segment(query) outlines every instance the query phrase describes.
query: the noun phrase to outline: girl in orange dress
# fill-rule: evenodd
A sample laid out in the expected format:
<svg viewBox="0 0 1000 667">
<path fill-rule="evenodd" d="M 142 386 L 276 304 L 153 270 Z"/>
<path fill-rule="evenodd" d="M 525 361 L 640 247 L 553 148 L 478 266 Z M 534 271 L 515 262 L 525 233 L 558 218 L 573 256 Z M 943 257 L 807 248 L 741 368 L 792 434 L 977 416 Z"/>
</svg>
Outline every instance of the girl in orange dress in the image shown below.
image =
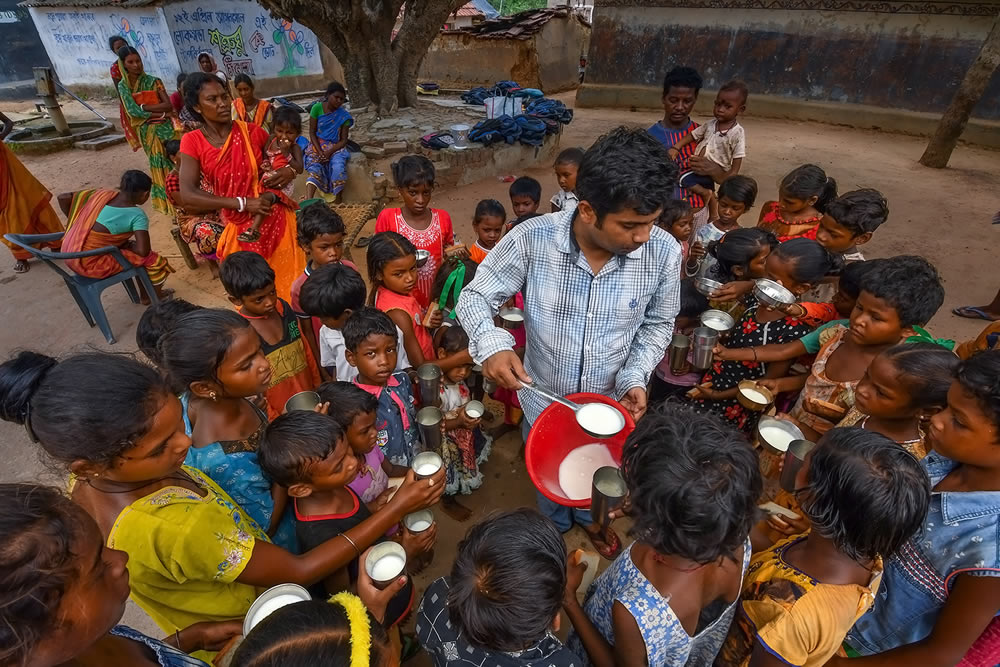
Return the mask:
<svg viewBox="0 0 1000 667">
<path fill-rule="evenodd" d="M 757 227 L 773 233 L 782 241 L 801 236 L 815 240 L 816 231 L 828 203 L 837 197 L 837 188 L 835 180 L 827 176 L 823 169 L 815 165 L 807 164 L 798 167 L 784 177 L 779 186 L 779 200 L 767 202 L 763 205 Z"/>
</svg>

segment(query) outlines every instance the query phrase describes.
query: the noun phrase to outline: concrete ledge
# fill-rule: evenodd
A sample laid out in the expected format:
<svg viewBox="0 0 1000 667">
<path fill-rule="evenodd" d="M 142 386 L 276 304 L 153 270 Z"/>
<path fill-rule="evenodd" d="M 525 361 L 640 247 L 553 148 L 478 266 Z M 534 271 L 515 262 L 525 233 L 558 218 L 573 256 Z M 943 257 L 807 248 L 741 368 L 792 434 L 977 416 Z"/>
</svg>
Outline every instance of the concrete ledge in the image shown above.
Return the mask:
<svg viewBox="0 0 1000 667">
<path fill-rule="evenodd" d="M 940 118 L 937 114 L 863 105 L 803 100 L 766 95 L 755 95 L 751 92 L 748 108 L 748 116 L 779 118 L 818 122 L 920 136 L 930 136 L 934 131 Z M 644 86 L 585 83 L 577 92 L 576 105 L 580 107 L 603 107 L 641 109 L 662 109 L 661 88 Z M 990 148 L 1000 149 L 1000 122 L 971 118 L 961 138 L 965 142 Z M 716 91 L 702 90 L 695 111 L 710 116 Z"/>
</svg>

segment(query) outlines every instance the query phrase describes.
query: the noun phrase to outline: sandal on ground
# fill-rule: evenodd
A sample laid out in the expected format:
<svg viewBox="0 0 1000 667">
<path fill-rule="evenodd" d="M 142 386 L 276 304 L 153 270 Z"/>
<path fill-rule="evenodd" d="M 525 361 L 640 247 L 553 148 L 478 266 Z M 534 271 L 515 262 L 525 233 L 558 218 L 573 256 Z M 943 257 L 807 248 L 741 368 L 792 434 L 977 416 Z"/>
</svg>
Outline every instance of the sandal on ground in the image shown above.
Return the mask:
<svg viewBox="0 0 1000 667">
<path fill-rule="evenodd" d="M 27 273 L 30 269 L 30 265 L 27 260 L 18 260 L 15 264 L 13 268 L 14 273 L 18 274 L 22 274 Z"/>
<path fill-rule="evenodd" d="M 971 319 L 979 319 L 989 321 L 991 322 L 1000 320 L 1000 317 L 993 316 L 989 313 L 981 308 L 974 306 L 962 306 L 964 307 L 953 308 L 952 313 L 960 317 Z"/>
<path fill-rule="evenodd" d="M 602 557 L 608 560 L 612 560 L 617 557 L 621 550 L 621 543 L 619 538 L 613 529 L 609 527 L 607 531 L 610 542 L 605 542 L 598 533 L 593 533 L 584 527 L 584 530 L 592 545 Z"/>
<path fill-rule="evenodd" d="M 250 228 L 237 236 L 238 241 L 246 243 L 252 243 L 257 242 L 261 238 L 261 234 L 259 230 L 255 230 Z"/>
</svg>

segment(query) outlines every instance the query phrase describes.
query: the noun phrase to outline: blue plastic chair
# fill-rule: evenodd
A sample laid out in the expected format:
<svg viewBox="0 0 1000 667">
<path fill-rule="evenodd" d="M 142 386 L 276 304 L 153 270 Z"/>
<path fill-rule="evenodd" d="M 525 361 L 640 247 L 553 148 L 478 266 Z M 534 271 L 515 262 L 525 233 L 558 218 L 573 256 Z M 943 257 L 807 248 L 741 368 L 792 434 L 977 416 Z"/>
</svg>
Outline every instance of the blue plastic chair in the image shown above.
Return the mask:
<svg viewBox="0 0 1000 667">
<path fill-rule="evenodd" d="M 140 303 L 139 294 L 132 279 L 138 279 L 154 304 L 159 301 L 144 266 L 133 266 L 125 257 L 118 247 L 111 246 L 80 252 L 66 253 L 37 248 L 32 245 L 49 243 L 61 240 L 65 232 L 48 234 L 33 235 L 15 234 L 4 234 L 5 239 L 29 252 L 32 256 L 43 261 L 61 276 L 88 323 L 92 327 L 97 325 L 110 344 L 116 343 L 101 302 L 101 294 L 105 289 L 121 282 L 132 303 Z M 122 267 L 122 271 L 106 278 L 98 279 L 84 277 L 60 267 L 54 260 L 66 260 L 97 256 L 110 253 Z"/>
</svg>

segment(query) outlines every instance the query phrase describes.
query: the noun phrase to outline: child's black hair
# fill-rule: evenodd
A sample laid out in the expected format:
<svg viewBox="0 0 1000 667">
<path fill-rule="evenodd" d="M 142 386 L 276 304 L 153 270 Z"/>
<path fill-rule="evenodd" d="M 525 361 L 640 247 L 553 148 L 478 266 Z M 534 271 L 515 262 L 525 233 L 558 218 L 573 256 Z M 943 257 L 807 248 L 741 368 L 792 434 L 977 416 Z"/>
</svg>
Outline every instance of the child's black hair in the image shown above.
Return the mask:
<svg viewBox="0 0 1000 667">
<path fill-rule="evenodd" d="M 123 174 L 120 180 L 120 191 L 131 195 L 135 195 L 148 192 L 152 189 L 152 180 L 150 176 L 144 172 L 139 170 L 126 170 Z"/>
<path fill-rule="evenodd" d="M 357 310 L 347 319 L 342 330 L 346 349 L 355 352 L 360 344 L 371 335 L 383 335 L 391 337 L 398 342 L 397 328 L 393 322 L 384 312 L 372 307 L 365 307 Z"/>
<path fill-rule="evenodd" d="M 249 86 L 253 90 L 255 87 L 254 83 L 250 76 L 242 72 L 235 75 L 233 79 L 233 87 L 235 88 L 238 84 L 243 83 Z"/>
<path fill-rule="evenodd" d="M 147 307 L 140 318 L 136 330 L 136 343 L 139 350 L 157 367 L 163 368 L 163 358 L 158 346 L 161 339 L 174 328 L 181 317 L 195 311 L 202 310 L 203 306 L 199 306 L 179 298 L 173 298 L 166 300 L 162 300 Z"/>
<path fill-rule="evenodd" d="M 308 469 L 311 464 L 321 461 L 333 452 L 338 442 L 345 434 L 339 422 L 331 416 L 305 410 L 295 410 L 277 417 L 266 426 L 260 440 L 257 454 L 260 468 L 269 479 L 283 486 L 309 482 Z"/>
<path fill-rule="evenodd" d="M 347 94 L 347 90 L 342 83 L 336 81 L 332 81 L 326 88 L 325 97 L 328 97 L 333 94 L 337 92 L 343 93 L 346 98 Z"/>
<path fill-rule="evenodd" d="M 536 204 L 540 202 L 542 188 L 540 182 L 533 178 L 528 176 L 522 176 L 513 181 L 509 189 L 509 196 L 512 200 L 516 196 L 529 196 Z"/>
<path fill-rule="evenodd" d="M 964 390 L 972 394 L 983 413 L 992 423 L 994 427 L 1000 428 L 1000 350 L 985 350 L 977 353 L 960 363 L 956 373 L 956 380 Z M 994 439 L 1000 442 L 1000 435 Z"/>
<path fill-rule="evenodd" d="M 346 233 L 346 228 L 340 215 L 324 202 L 315 202 L 301 209 L 298 214 L 297 231 L 297 242 L 301 247 L 306 248 L 319 236 L 327 234 L 331 235 L 342 234 Z"/>
<path fill-rule="evenodd" d="M 677 317 L 682 317 L 693 318 L 697 317 L 710 308 L 709 299 L 699 292 L 696 288 L 693 280 L 683 280 L 680 284 L 680 308 Z"/>
<path fill-rule="evenodd" d="M 492 515 L 470 529 L 459 545 L 450 576 L 450 588 L 447 604 L 451 623 L 474 644 L 491 651 L 516 652 L 531 646 L 546 636 L 560 609 L 566 582 L 567 550 L 561 535 L 552 521 L 533 509 L 520 509 Z"/>
<path fill-rule="evenodd" d="M 851 298 L 851 299 L 856 300 L 860 294 L 862 277 L 869 271 L 877 265 L 878 259 L 852 262 L 846 263 L 840 274 L 839 278 L 838 289 Z"/>
<path fill-rule="evenodd" d="M 822 213 L 837 196 L 837 186 L 836 181 L 828 176 L 822 168 L 812 164 L 806 164 L 798 167 L 785 175 L 780 184 L 780 192 L 800 200 L 806 200 L 815 196 L 818 200 L 812 205 L 816 210 Z"/>
<path fill-rule="evenodd" d="M 301 133 L 302 125 L 300 112 L 289 106 L 283 105 L 277 107 L 273 113 L 273 127 L 277 128 L 280 125 L 286 124 L 292 127 L 297 133 Z"/>
<path fill-rule="evenodd" d="M 73 356 L 61 361 L 36 352 L 23 351 L 0 366 L 0 419 L 24 425 L 52 459 L 66 467 L 79 460 L 107 466 L 146 435 L 159 408 L 172 394 L 165 380 L 157 370 L 125 354 L 87 353 Z"/>
<path fill-rule="evenodd" d="M 227 256 L 221 263 L 219 267 L 219 278 L 228 295 L 237 299 L 242 299 L 258 291 L 274 286 L 275 280 L 275 272 L 260 254 L 248 251 L 238 251 Z"/>
<path fill-rule="evenodd" d="M 823 436 L 811 454 L 808 471 L 808 483 L 797 495 L 804 513 L 812 523 L 812 531 L 832 541 L 843 554 L 860 563 L 870 562 L 879 557 L 887 559 L 893 556 L 906 541 L 920 529 L 926 516 L 930 499 L 930 481 L 919 462 L 903 448 L 884 435 L 861 428 L 834 428 Z"/>
<path fill-rule="evenodd" d="M 93 557 L 89 552 L 81 554 L 79 541 L 94 523 L 84 510 L 55 488 L 27 483 L 0 483 L 0 528 L 4 537 L 0 550 L 0 663 L 7 665 L 27 665 L 40 642 L 66 626 L 59 610 L 66 595 L 83 574 L 87 574 Z"/>
<path fill-rule="evenodd" d="M 428 185 L 433 187 L 435 183 L 435 169 L 432 162 L 427 158 L 421 155 L 405 155 L 397 162 L 390 164 L 394 182 L 397 188 L 403 188 L 418 185 Z"/>
<path fill-rule="evenodd" d="M 188 76 L 188 73 L 182 72 L 177 75 L 176 82 L 176 87 L 178 91 L 182 91 L 184 83 Z"/>
<path fill-rule="evenodd" d="M 677 182 L 678 170 L 676 164 L 669 159 L 663 145 L 643 129 L 622 127 L 612 130 L 598 139 L 585 153 L 577 174 L 576 193 L 581 202 L 586 201 L 595 211 L 599 226 L 607 214 L 632 209 L 639 215 L 650 215 L 661 209 Z"/>
<path fill-rule="evenodd" d="M 799 237 L 780 243 L 771 253 L 789 262 L 790 275 L 795 281 L 805 284 L 814 284 L 827 275 L 837 275 L 843 267 L 844 261 L 841 255 L 832 253 L 816 241 Z"/>
<path fill-rule="evenodd" d="M 675 223 L 684 217 L 692 213 L 692 208 L 689 202 L 683 199 L 668 199 L 664 204 L 662 212 L 657 222 L 658 225 L 665 230 L 669 231 Z"/>
<path fill-rule="evenodd" d="M 899 344 L 885 350 L 879 355 L 892 363 L 905 385 L 913 406 L 919 409 L 944 408 L 947 403 L 947 393 L 955 378 L 960 361 L 952 351 L 934 343 L 916 342 Z"/>
<path fill-rule="evenodd" d="M 502 222 L 506 221 L 506 210 L 500 202 L 494 199 L 485 199 L 478 202 L 475 210 L 473 220 L 473 225 L 478 224 L 482 218 L 488 216 L 499 217 Z"/>
<path fill-rule="evenodd" d="M 341 604 L 318 599 L 299 602 L 284 606 L 270 614 L 254 627 L 233 654 L 232 667 L 307 667 L 343 665 L 352 664 L 352 634 L 351 621 Z M 367 665 L 387 664 L 391 649 L 384 627 L 366 610 L 365 614 L 370 631 L 370 652 Z"/>
<path fill-rule="evenodd" d="M 622 470 L 631 498 L 630 516 L 635 520 L 630 535 L 647 544 L 660 554 L 675 555 L 703 564 L 725 557 L 735 560 L 736 554 L 745 544 L 757 512 L 757 502 L 763 489 L 757 456 L 743 435 L 714 415 L 697 413 L 689 407 L 669 402 L 646 414 L 627 439 L 622 458 Z"/>
<path fill-rule="evenodd" d="M 673 68 L 666 73 L 663 83 L 663 95 L 666 96 L 672 87 L 686 88 L 690 88 L 694 90 L 696 95 L 703 86 L 703 80 L 700 74 L 693 68 L 685 66 L 679 66 Z"/>
<path fill-rule="evenodd" d="M 218 309 L 200 309 L 179 318 L 171 329 L 164 334 L 159 343 L 159 351 L 163 367 L 175 392 L 180 393 L 187 391 L 194 382 L 210 380 L 219 382 L 218 370 L 230 348 L 237 333 L 250 326 L 248 320 L 232 310 Z"/>
<path fill-rule="evenodd" d="M 329 317 L 338 318 L 347 310 L 356 310 L 365 306 L 366 286 L 358 271 L 339 263 L 330 263 L 313 271 L 301 286 L 298 303 L 306 314 L 317 317 Z"/>
<path fill-rule="evenodd" d="M 747 279 L 750 262 L 767 246 L 773 251 L 779 244 L 778 240 L 772 233 L 758 228 L 737 228 L 724 234 L 719 240 L 710 242 L 706 249 L 707 253 L 716 259 L 716 263 L 712 268 L 712 278 L 727 282 L 739 279 Z M 743 268 L 742 276 L 737 277 L 732 270 L 738 267 Z"/>
<path fill-rule="evenodd" d="M 345 432 L 359 415 L 367 414 L 377 411 L 378 399 L 372 394 L 350 382 L 340 381 L 324 382 L 316 390 L 322 402 L 329 403 L 329 415 L 337 421 Z"/>
<path fill-rule="evenodd" d="M 438 347 L 442 348 L 450 355 L 469 349 L 469 337 L 462 327 L 458 325 L 447 326 L 440 340 Z"/>
<path fill-rule="evenodd" d="M 461 283 L 458 287 L 459 292 L 472 281 L 475 276 L 478 266 L 474 261 L 466 258 L 446 257 L 436 274 L 430 290 L 431 301 L 437 303 L 450 275 L 461 266 L 465 267 L 464 276 Z M 457 301 L 454 288 L 450 288 L 443 308 L 454 309 Z"/>
<path fill-rule="evenodd" d="M 226 87 L 216 75 L 201 71 L 190 73 L 185 81 L 183 91 L 184 103 L 189 113 L 198 121 L 203 121 L 203 117 L 195 109 L 199 103 L 199 97 L 200 91 L 205 85 L 214 84 L 220 86 L 224 92 L 228 93 Z"/>
<path fill-rule="evenodd" d="M 721 86 L 718 92 L 726 92 L 735 91 L 741 94 L 743 104 L 747 103 L 749 91 L 746 83 L 740 80 L 735 79 L 729 81 Z"/>
<path fill-rule="evenodd" d="M 860 189 L 845 193 L 830 202 L 825 212 L 839 225 L 850 231 L 855 236 L 874 232 L 887 220 L 889 212 L 886 199 L 879 191 L 872 189 Z"/>
<path fill-rule="evenodd" d="M 124 42 L 127 46 L 127 41 L 124 37 L 119 34 L 112 34 L 108 39 L 108 45 L 110 50 L 117 55 L 117 50 L 113 48 L 115 43 L 119 41 Z M 124 71 L 122 74 L 124 75 Z"/>
<path fill-rule="evenodd" d="M 175 139 L 173 140 L 169 140 L 163 143 L 164 152 L 168 158 L 172 158 L 178 154 L 180 150 L 180 141 Z"/>
<path fill-rule="evenodd" d="M 944 301 L 944 289 L 939 275 L 935 267 L 922 257 L 911 255 L 902 255 L 882 259 L 861 277 L 861 289 L 869 294 L 886 302 L 896 310 L 901 326 L 908 327 L 916 325 L 923 326 L 934 316 Z"/>
<path fill-rule="evenodd" d="M 733 201 L 743 203 L 748 210 L 754 206 L 758 192 L 758 184 L 754 179 L 748 176 L 737 174 L 726 179 L 719 187 L 718 194 L 718 198 L 726 197 Z"/>
<path fill-rule="evenodd" d="M 577 147 L 572 147 L 563 150 L 558 155 L 554 163 L 554 166 L 563 165 L 574 165 L 579 167 L 583 159 L 585 153 L 584 149 Z"/>
<path fill-rule="evenodd" d="M 382 283 L 377 276 L 388 262 L 410 255 L 415 255 L 417 249 L 410 240 L 398 233 L 389 231 L 374 234 L 369 243 L 366 253 L 366 261 L 368 269 L 368 276 L 371 289 L 368 298 L 368 305 L 374 305 L 377 289 Z"/>
</svg>

